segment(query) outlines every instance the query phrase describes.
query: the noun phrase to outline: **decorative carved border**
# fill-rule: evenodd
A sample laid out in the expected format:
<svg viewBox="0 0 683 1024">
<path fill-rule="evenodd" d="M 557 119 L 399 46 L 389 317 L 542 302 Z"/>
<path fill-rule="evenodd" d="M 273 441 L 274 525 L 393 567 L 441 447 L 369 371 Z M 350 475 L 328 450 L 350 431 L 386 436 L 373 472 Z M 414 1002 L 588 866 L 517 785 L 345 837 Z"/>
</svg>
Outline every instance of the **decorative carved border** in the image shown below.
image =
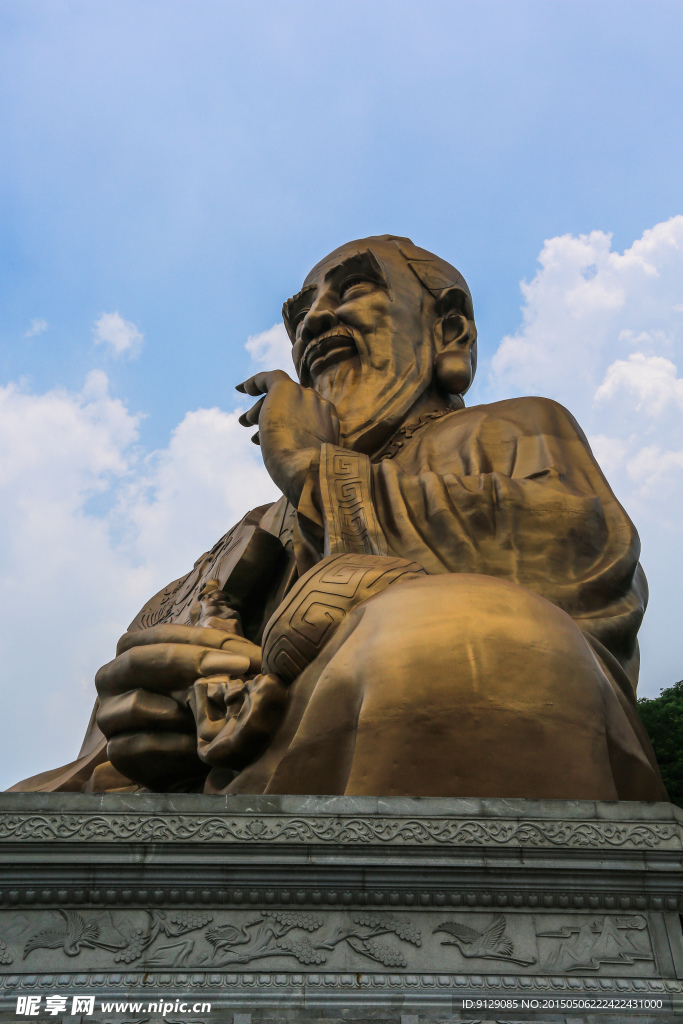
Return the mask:
<svg viewBox="0 0 683 1024">
<path fill-rule="evenodd" d="M 62 811 L 53 813 L 0 813 L 0 841 L 20 841 L 157 842 L 370 845 L 423 846 L 429 844 L 459 847 L 477 846 L 586 849 L 592 848 L 647 849 L 683 850 L 683 828 L 675 822 L 528 819 L 524 820 L 391 817 L 376 815 L 365 817 L 356 816 L 236 815 L 102 813 L 75 813 Z"/>
<path fill-rule="evenodd" d="M 299 907 L 386 908 L 470 910 L 542 910 L 600 912 L 638 911 L 675 912 L 683 909 L 683 895 L 671 888 L 651 893 L 634 893 L 617 890 L 597 891 L 585 884 L 581 889 L 566 890 L 559 881 L 555 887 L 533 888 L 530 879 L 529 888 L 481 889 L 463 883 L 445 893 L 442 889 L 421 889 L 388 887 L 378 882 L 365 891 L 348 887 L 247 887 L 231 888 L 199 882 L 182 885 L 160 885 L 153 881 L 141 887 L 114 882 L 97 886 L 78 884 L 44 886 L 33 882 L 16 882 L 0 887 L 0 908 L 92 907 L 105 908 L 135 906 L 171 907 L 194 906 L 237 908 Z M 188 876 L 201 878 L 201 864 L 195 872 L 188 871 Z"/>
<path fill-rule="evenodd" d="M 666 996 L 683 994 L 683 981 L 671 979 L 638 979 L 607 977 L 575 977 L 442 974 L 338 973 L 327 972 L 313 973 L 257 971 L 238 973 L 210 971 L 135 973 L 131 972 L 105 973 L 4 974 L 0 976 L 0 990 L 9 993 L 26 988 L 34 991 L 51 986 L 67 991 L 85 989 L 95 993 L 102 991 L 118 992 L 139 989 L 168 991 L 177 988 L 185 992 L 203 990 L 207 996 L 225 989 L 230 996 L 237 989 L 247 994 L 257 988 L 309 990 L 343 990 L 345 997 L 363 999 L 368 990 L 377 989 L 411 990 L 426 994 L 446 990 L 450 1000 L 454 991 L 518 995 L 544 993 L 548 995 L 565 992 L 598 996 L 630 994 Z"/>
</svg>

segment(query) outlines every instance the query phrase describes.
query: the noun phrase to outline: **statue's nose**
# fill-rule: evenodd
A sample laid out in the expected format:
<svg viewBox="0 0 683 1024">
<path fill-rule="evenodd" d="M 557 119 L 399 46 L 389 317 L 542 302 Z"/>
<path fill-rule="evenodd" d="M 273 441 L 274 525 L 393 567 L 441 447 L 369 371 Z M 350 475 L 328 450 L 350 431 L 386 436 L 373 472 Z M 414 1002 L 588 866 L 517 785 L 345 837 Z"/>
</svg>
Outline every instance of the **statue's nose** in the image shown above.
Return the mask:
<svg viewBox="0 0 683 1024">
<path fill-rule="evenodd" d="M 304 344 L 329 330 L 338 323 L 338 318 L 335 311 L 329 304 L 315 303 L 305 316 L 302 327 L 301 335 L 301 339 Z"/>
</svg>

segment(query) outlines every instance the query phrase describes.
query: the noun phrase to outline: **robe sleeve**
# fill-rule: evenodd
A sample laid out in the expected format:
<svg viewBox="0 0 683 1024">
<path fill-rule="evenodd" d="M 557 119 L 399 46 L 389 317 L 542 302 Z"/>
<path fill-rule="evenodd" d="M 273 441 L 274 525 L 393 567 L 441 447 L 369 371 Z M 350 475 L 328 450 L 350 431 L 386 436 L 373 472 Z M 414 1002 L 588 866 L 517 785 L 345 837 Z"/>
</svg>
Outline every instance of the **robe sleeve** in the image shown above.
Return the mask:
<svg viewBox="0 0 683 1024">
<path fill-rule="evenodd" d="M 312 467 L 304 486 L 298 509 L 298 537 L 294 537 L 300 574 L 321 558 L 340 553 L 387 555 L 387 545 L 377 518 L 373 496 L 373 469 L 368 456 L 327 443 L 322 445 L 319 462 Z"/>
<path fill-rule="evenodd" d="M 310 482 L 302 497 L 309 515 L 317 518 L 319 539 L 324 536 L 324 554 L 352 552 L 388 553 L 419 562 L 430 573 L 472 573 L 496 576 L 536 591 L 572 616 L 580 628 L 615 657 L 634 683 L 638 657 L 636 636 L 646 604 L 647 584 L 638 563 L 639 541 L 635 528 L 609 488 L 578 425 L 562 406 L 531 398 L 514 403 L 506 421 L 489 419 L 463 439 L 441 426 L 404 465 L 390 459 L 373 465 L 366 456 L 325 444 L 321 455 L 318 486 Z"/>
</svg>

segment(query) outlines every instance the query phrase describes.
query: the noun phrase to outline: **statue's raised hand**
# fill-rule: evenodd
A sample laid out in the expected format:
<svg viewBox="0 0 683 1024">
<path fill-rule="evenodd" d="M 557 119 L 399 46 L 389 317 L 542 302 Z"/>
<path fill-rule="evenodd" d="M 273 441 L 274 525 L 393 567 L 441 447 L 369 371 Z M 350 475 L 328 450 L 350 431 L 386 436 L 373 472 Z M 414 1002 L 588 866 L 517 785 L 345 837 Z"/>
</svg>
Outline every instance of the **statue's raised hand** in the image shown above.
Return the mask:
<svg viewBox="0 0 683 1024">
<path fill-rule="evenodd" d="M 127 777 L 156 790 L 172 788 L 174 784 L 205 776 L 207 768 L 198 758 L 195 720 L 187 700 L 196 680 L 216 676 L 244 679 L 260 671 L 261 648 L 242 637 L 218 629 L 170 624 L 124 634 L 117 647 L 117 657 L 98 671 L 95 679 L 100 701 L 97 722 L 108 741 L 107 752 L 112 764 Z"/>
<path fill-rule="evenodd" d="M 271 477 L 293 505 L 297 506 L 308 471 L 324 443 L 338 444 L 340 433 L 339 421 L 334 406 L 311 389 L 296 383 L 281 369 L 259 373 L 237 386 L 237 390 L 251 396 L 264 396 L 247 412 L 240 417 L 240 423 L 245 426 L 258 425 L 258 434 L 253 437 L 261 447 L 265 465 Z"/>
</svg>

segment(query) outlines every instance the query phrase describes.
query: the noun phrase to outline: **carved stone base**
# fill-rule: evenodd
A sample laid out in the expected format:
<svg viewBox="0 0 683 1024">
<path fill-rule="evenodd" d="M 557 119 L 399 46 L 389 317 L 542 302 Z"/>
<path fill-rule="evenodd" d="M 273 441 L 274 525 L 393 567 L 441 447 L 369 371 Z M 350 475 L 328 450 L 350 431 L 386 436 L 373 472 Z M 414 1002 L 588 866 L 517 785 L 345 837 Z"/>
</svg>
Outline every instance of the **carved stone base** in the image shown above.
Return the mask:
<svg viewBox="0 0 683 1024">
<path fill-rule="evenodd" d="M 378 1019 L 407 1024 L 429 1021 L 657 1022 L 683 1020 L 683 938 L 680 915 L 683 891 L 683 811 L 668 804 L 606 803 L 552 801 L 158 795 L 0 794 L 0 1020 L 17 1020 L 18 998 L 41 997 L 35 1020 L 222 1022 Z M 76 1003 L 74 997 L 94 997 L 94 1007 Z"/>
</svg>

